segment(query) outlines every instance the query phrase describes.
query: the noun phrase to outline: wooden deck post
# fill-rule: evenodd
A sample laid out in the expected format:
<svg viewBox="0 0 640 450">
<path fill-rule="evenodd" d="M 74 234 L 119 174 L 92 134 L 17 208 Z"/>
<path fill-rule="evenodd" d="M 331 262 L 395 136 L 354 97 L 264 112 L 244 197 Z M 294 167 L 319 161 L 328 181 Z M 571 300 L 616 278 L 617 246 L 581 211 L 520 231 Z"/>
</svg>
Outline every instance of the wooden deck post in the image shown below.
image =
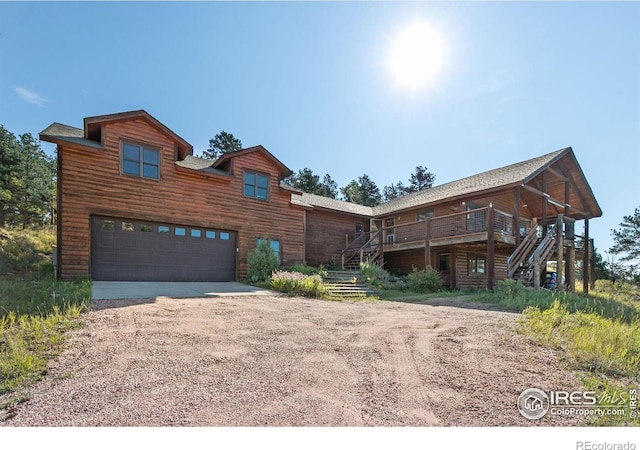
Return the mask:
<svg viewBox="0 0 640 450">
<path fill-rule="evenodd" d="M 562 277 L 564 272 L 563 268 L 564 256 L 564 232 L 563 228 L 564 220 L 564 214 L 559 214 L 557 218 L 556 224 L 557 240 L 557 264 L 556 271 L 557 279 L 556 281 L 558 290 L 564 291 L 564 284 L 562 281 Z"/>
<path fill-rule="evenodd" d="M 425 221 L 425 229 L 426 227 L 425 236 L 425 269 L 429 266 L 431 265 L 430 250 L 430 233 L 431 221 L 430 217 L 427 217 Z"/>
<path fill-rule="evenodd" d="M 567 287 L 567 290 L 571 292 L 575 291 L 575 247 L 572 245 L 567 248 L 565 275 Z"/>
<path fill-rule="evenodd" d="M 487 212 L 487 261 L 488 269 L 487 273 L 488 277 L 488 289 L 493 290 L 495 286 L 495 247 L 494 224 L 494 219 L 495 221 L 493 204 L 490 202 Z"/>
<path fill-rule="evenodd" d="M 585 294 L 589 294 L 590 280 L 590 254 L 591 252 L 589 238 L 589 219 L 584 219 L 584 252 L 582 272 L 583 272 L 583 291 Z"/>
<path fill-rule="evenodd" d="M 379 239 L 380 256 L 380 260 L 379 266 L 382 268 L 384 268 L 384 246 L 382 238 L 382 231 L 380 231 L 378 241 Z"/>
<path fill-rule="evenodd" d="M 514 206 L 513 223 L 513 227 L 515 238 L 515 247 L 517 248 L 520 244 L 521 240 L 520 229 L 520 188 L 521 187 L 517 186 L 514 191 Z"/>
<path fill-rule="evenodd" d="M 542 197 L 542 221 L 543 225 L 542 236 L 545 237 L 547 233 L 548 225 L 547 221 L 548 219 L 548 209 L 547 186 L 547 173 L 545 170 L 542 174 L 542 191 L 544 195 Z"/>
</svg>

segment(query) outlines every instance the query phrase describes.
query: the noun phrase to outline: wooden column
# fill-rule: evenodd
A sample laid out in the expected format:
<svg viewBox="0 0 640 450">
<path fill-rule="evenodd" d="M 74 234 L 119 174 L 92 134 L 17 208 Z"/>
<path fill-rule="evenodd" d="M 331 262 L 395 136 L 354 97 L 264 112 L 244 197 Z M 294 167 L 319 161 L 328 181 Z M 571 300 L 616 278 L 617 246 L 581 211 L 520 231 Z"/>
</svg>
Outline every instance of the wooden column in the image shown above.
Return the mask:
<svg viewBox="0 0 640 450">
<path fill-rule="evenodd" d="M 572 245 L 567 248 L 566 260 L 565 275 L 567 290 L 571 292 L 575 290 L 575 247 Z"/>
<path fill-rule="evenodd" d="M 514 205 L 513 224 L 513 228 L 515 236 L 515 247 L 518 247 L 521 241 L 520 230 L 520 188 L 521 187 L 517 186 L 514 191 Z"/>
<path fill-rule="evenodd" d="M 564 289 L 564 283 L 562 283 L 563 268 L 564 256 L 564 243 L 563 220 L 563 214 L 559 214 L 557 218 L 556 224 L 557 240 L 557 266 L 556 270 L 557 278 L 557 286 L 558 290 L 563 291 Z"/>
<path fill-rule="evenodd" d="M 584 248 L 583 269 L 582 267 L 583 275 L 583 292 L 587 294 L 589 293 L 590 281 L 591 276 L 590 271 L 590 255 L 591 251 L 590 247 L 589 230 L 589 219 L 584 219 Z"/>
<path fill-rule="evenodd" d="M 565 279 L 567 288 L 570 292 L 575 290 L 575 221 L 571 220 L 570 222 L 567 222 L 566 238 L 570 241 L 567 249 L 565 271 Z M 570 184 L 567 178 L 564 184 L 564 217 L 570 217 Z"/>
<path fill-rule="evenodd" d="M 487 211 L 487 259 L 488 289 L 493 290 L 495 286 L 495 247 L 494 224 L 494 209 L 491 202 Z"/>
<path fill-rule="evenodd" d="M 382 232 L 380 229 L 379 233 L 379 237 L 380 255 L 380 262 L 379 266 L 384 269 L 384 244 L 382 236 Z M 381 221 L 381 228 L 383 224 Z"/>
<path fill-rule="evenodd" d="M 542 233 L 543 237 L 546 236 L 548 226 L 547 222 L 548 218 L 547 215 L 548 205 L 547 182 L 547 173 L 545 170 L 542 174 L 542 190 L 543 194 L 542 199 L 542 215 L 543 229 Z"/>
<path fill-rule="evenodd" d="M 429 266 L 431 266 L 430 249 L 430 226 L 431 218 L 427 217 L 425 221 L 426 222 L 425 227 L 426 225 L 425 238 L 425 269 Z"/>
</svg>

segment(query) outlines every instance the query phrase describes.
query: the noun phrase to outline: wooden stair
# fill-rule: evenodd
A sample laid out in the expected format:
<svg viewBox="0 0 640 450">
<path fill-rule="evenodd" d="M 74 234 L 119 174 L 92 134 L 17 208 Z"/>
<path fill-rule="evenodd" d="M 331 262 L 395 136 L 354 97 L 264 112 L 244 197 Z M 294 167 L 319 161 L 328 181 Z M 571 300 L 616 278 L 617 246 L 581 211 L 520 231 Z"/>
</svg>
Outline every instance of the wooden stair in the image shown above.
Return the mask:
<svg viewBox="0 0 640 450">
<path fill-rule="evenodd" d="M 329 295 L 334 298 L 338 298 L 348 300 L 364 298 L 376 293 L 361 281 L 359 271 L 347 270 L 343 270 L 341 271 L 328 271 L 326 276 L 324 278 L 324 282 L 327 288 Z"/>
<path fill-rule="evenodd" d="M 557 247 L 557 230 L 555 225 L 548 228 L 546 236 L 540 236 L 537 227 L 533 227 L 514 251 L 507 261 L 507 273 L 508 277 L 516 280 L 527 286 L 537 286 L 536 277 L 539 280 L 542 270 L 550 259 Z"/>
<path fill-rule="evenodd" d="M 368 234 L 363 233 L 362 236 L 355 240 L 344 249 L 342 253 L 342 269 L 346 271 L 359 271 L 362 263 L 366 261 L 375 264 L 379 264 L 382 256 L 381 239 L 382 229 Z M 366 240 L 367 236 L 370 239 Z"/>
</svg>

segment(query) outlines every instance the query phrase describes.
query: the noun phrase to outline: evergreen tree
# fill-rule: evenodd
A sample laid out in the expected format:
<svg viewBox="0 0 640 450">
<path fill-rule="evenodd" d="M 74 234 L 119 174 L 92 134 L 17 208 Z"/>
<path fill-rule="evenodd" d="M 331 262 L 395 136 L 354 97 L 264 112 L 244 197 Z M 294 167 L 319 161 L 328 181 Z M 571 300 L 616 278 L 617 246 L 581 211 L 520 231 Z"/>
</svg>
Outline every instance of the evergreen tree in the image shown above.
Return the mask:
<svg viewBox="0 0 640 450">
<path fill-rule="evenodd" d="M 350 202 L 360 204 L 366 206 L 375 206 L 381 203 L 381 196 L 380 191 L 376 184 L 365 174 L 356 180 L 352 180 L 349 184 L 342 188 L 341 191 L 344 200 Z"/>
<path fill-rule="evenodd" d="M 614 243 L 609 252 L 613 254 L 622 254 L 620 259 L 624 261 L 630 261 L 640 259 L 640 208 L 636 208 L 632 215 L 624 216 L 619 228 L 611 231 Z"/>
<path fill-rule="evenodd" d="M 204 151 L 203 152 L 202 157 L 208 159 L 215 159 L 227 153 L 242 150 L 242 145 L 241 141 L 233 136 L 234 135 L 223 130 L 212 139 L 209 142 L 209 149 Z"/>
</svg>

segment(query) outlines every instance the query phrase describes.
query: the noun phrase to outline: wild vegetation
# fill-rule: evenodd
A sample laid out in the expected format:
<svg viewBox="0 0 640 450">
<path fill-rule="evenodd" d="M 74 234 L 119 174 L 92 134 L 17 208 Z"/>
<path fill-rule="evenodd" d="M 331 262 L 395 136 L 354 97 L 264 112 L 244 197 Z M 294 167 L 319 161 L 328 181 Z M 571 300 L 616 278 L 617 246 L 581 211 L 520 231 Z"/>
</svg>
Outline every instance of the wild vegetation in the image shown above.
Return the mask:
<svg viewBox="0 0 640 450">
<path fill-rule="evenodd" d="M 600 393 L 623 392 L 640 385 L 640 288 L 630 283 L 619 281 L 598 280 L 589 295 L 577 292 L 558 292 L 527 288 L 511 280 L 499 282 L 494 292 L 475 293 L 471 299 L 499 304 L 507 309 L 523 313 L 516 329 L 538 343 L 558 350 L 572 368 L 580 373 L 586 388 Z M 628 414 L 624 416 L 607 416 L 594 420 L 595 425 L 640 424 L 638 418 L 631 418 Z"/>
<path fill-rule="evenodd" d="M 59 282 L 54 279 L 51 261 L 51 252 L 55 234 L 46 230 L 14 230 L 0 229 L 0 288 L 0 395 L 14 391 L 26 382 L 37 380 L 43 375 L 48 360 L 62 350 L 67 331 L 80 325 L 78 318 L 81 312 L 87 308 L 91 294 L 90 282 L 86 280 L 79 280 L 72 282 Z"/>
</svg>

